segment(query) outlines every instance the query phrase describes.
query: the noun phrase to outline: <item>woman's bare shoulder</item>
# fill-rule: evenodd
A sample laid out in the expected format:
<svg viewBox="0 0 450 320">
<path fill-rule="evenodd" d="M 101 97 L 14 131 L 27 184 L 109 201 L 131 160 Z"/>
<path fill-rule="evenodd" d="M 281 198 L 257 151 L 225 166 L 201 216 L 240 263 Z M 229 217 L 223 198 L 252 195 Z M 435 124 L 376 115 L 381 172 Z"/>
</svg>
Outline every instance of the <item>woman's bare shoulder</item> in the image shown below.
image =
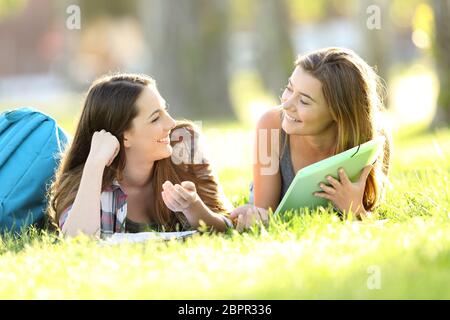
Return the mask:
<svg viewBox="0 0 450 320">
<path fill-rule="evenodd" d="M 281 129 L 281 112 L 280 107 L 277 106 L 272 108 L 268 110 L 262 115 L 258 121 L 257 126 L 258 129 Z"/>
</svg>

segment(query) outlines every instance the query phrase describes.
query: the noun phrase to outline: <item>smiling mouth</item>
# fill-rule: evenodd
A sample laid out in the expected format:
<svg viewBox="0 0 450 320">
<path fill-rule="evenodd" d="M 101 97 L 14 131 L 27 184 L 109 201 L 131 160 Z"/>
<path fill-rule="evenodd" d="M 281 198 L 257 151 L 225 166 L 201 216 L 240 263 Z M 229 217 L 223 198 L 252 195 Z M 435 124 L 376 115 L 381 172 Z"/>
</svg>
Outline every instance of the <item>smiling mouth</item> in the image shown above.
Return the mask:
<svg viewBox="0 0 450 320">
<path fill-rule="evenodd" d="M 162 139 L 157 140 L 158 143 L 169 144 L 170 142 L 170 137 L 168 136 Z"/>
<path fill-rule="evenodd" d="M 289 121 L 300 123 L 301 121 L 294 118 L 295 117 L 290 116 L 286 113 L 285 112 L 286 119 Z"/>
</svg>

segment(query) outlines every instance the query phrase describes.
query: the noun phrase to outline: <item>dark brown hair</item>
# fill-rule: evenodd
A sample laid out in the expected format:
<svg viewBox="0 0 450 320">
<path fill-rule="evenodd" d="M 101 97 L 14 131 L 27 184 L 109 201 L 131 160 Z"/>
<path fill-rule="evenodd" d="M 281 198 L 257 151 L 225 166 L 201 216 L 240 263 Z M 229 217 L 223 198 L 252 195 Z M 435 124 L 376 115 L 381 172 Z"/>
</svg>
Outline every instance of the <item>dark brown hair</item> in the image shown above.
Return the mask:
<svg viewBox="0 0 450 320">
<path fill-rule="evenodd" d="M 124 143 L 124 132 L 131 128 L 132 121 L 138 114 L 136 102 L 143 89 L 147 86 L 156 87 L 155 81 L 146 75 L 128 74 L 120 74 L 111 76 L 105 76 L 95 81 L 89 89 L 73 140 L 62 157 L 61 164 L 56 173 L 55 179 L 51 186 L 49 194 L 50 204 L 48 208 L 48 213 L 52 219 L 54 224 L 58 223 L 61 213 L 74 202 L 81 179 L 85 163 L 89 154 L 92 137 L 95 131 L 106 130 L 116 137 L 121 145 L 119 153 L 110 166 L 105 168 L 102 183 L 102 190 L 112 185 L 114 178 L 120 180 L 126 161 Z M 170 157 L 155 162 L 154 171 L 152 178 L 155 195 L 155 200 L 153 208 L 158 224 L 165 230 L 175 230 L 178 221 L 165 205 L 161 197 L 162 185 L 167 179 L 175 184 L 187 180 L 194 182 L 200 197 L 210 209 L 217 213 L 226 213 L 226 209 L 219 195 L 217 182 L 212 174 L 199 176 L 196 172 L 212 172 L 208 164 L 187 164 L 175 165 Z M 191 134 L 195 134 L 193 125 L 188 122 L 178 122 L 174 130 L 178 128 L 186 128 Z"/>
</svg>

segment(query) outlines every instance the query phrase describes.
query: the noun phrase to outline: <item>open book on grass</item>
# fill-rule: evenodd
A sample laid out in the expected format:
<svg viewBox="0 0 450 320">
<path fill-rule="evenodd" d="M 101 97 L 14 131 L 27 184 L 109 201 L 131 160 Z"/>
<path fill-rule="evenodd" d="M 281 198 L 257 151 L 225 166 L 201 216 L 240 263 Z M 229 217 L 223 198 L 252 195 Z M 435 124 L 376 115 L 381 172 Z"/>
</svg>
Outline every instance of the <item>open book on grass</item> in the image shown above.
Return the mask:
<svg viewBox="0 0 450 320">
<path fill-rule="evenodd" d="M 174 239 L 176 240 L 183 239 L 189 237 L 198 232 L 196 229 L 192 231 L 174 232 L 151 232 L 129 233 L 115 233 L 111 236 L 104 240 L 103 239 L 103 243 L 108 244 L 117 244 L 125 242 L 134 243 L 145 242 L 150 240 L 153 241 L 166 241 Z"/>
</svg>

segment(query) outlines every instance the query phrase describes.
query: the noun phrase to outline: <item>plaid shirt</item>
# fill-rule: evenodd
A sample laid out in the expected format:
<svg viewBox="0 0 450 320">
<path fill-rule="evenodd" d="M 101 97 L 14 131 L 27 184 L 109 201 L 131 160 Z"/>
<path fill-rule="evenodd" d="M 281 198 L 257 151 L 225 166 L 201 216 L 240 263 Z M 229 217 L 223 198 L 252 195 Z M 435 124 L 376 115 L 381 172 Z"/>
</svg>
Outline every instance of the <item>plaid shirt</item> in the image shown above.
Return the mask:
<svg viewBox="0 0 450 320">
<path fill-rule="evenodd" d="M 114 181 L 111 187 L 107 188 L 101 193 L 100 202 L 101 214 L 100 212 L 101 220 L 101 238 L 106 238 L 116 232 L 121 233 L 126 232 L 126 227 L 125 225 L 127 213 L 127 196 L 116 179 Z M 192 229 L 186 217 L 181 212 L 174 212 L 177 219 L 180 224 L 182 232 L 184 231 Z M 64 224 L 71 211 L 72 206 L 69 206 L 60 217 L 59 224 L 61 228 Z"/>
<path fill-rule="evenodd" d="M 114 180 L 111 186 L 103 190 L 100 197 L 100 207 L 101 227 L 100 234 L 103 239 L 115 233 L 122 233 L 127 231 L 125 227 L 127 212 L 127 195 L 122 189 L 118 181 Z M 204 150 L 198 140 L 192 138 L 198 134 L 192 135 L 184 127 L 173 131 L 172 140 L 175 134 L 176 137 L 188 135 L 193 139 L 181 139 L 176 144 L 176 152 L 173 153 L 172 160 L 176 163 L 186 163 L 194 161 L 194 156 L 201 159 L 204 163 L 208 163 L 204 154 Z M 192 229 L 186 217 L 180 212 L 174 212 L 174 214 L 180 224 L 182 232 Z M 72 204 L 61 214 L 58 225 L 62 228 L 71 211 Z M 229 227 L 233 227 L 231 220 L 223 215 L 224 223 Z M 226 206 L 231 209 L 231 206 L 221 190 L 222 198 Z M 205 172 L 204 174 L 211 174 L 211 172 Z"/>
</svg>

